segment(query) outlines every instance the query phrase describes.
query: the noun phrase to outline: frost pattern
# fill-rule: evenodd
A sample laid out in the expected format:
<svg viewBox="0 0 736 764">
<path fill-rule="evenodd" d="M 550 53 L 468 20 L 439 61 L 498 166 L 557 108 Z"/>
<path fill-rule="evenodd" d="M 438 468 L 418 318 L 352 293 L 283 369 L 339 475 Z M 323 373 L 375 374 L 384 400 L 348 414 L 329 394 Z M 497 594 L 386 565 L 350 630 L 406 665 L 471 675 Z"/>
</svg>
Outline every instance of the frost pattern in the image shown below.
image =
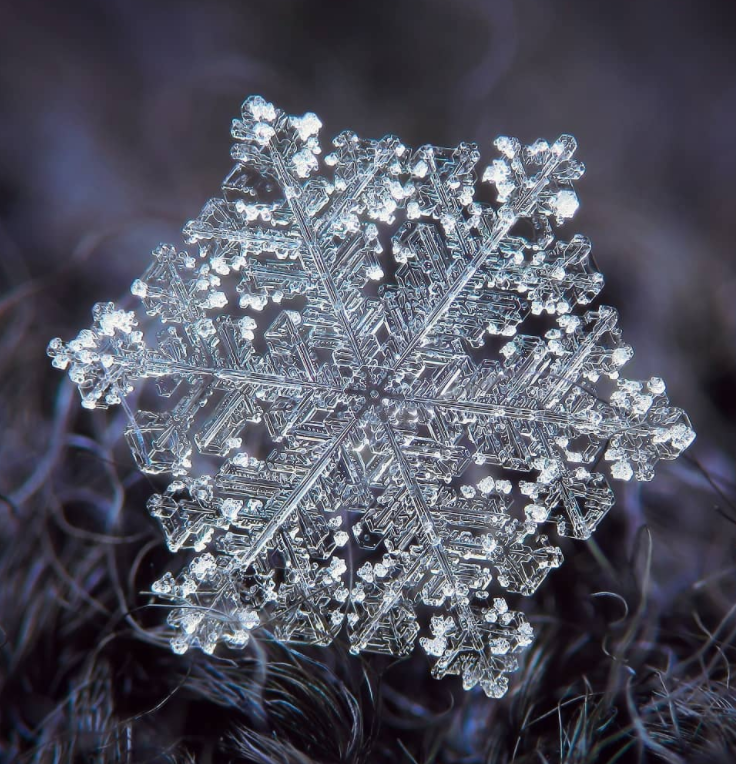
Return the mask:
<svg viewBox="0 0 736 764">
<path fill-rule="evenodd" d="M 232 126 L 234 167 L 223 183 L 223 197 L 211 200 L 184 230 L 188 251 L 160 245 L 147 272 L 131 286 L 144 309 L 134 313 L 107 303 L 94 306 L 94 325 L 67 344 L 56 338 L 48 347 L 55 366 L 68 370 L 88 409 L 122 403 L 131 418 L 126 437 L 142 471 L 173 476 L 169 488 L 149 501 L 173 552 L 190 548 L 197 553 L 177 576 L 167 573 L 152 586 L 157 596 L 172 603 L 173 650 L 245 646 L 254 627 L 265 626 L 280 640 L 327 645 L 346 627 L 352 652 L 409 653 L 417 639 L 433 662 L 433 675 L 460 674 L 467 689 L 479 684 L 489 696 L 501 697 L 533 630 L 521 613 L 509 610 L 502 591 L 531 595 L 563 556 L 546 534 L 588 538 L 615 501 L 599 462 L 617 479 L 650 480 L 659 459 L 674 459 L 695 438 L 685 413 L 670 406 L 661 379 L 638 382 L 619 377 L 633 350 L 622 341 L 614 309 L 579 310 L 594 299 L 604 284 L 589 262 L 590 242 L 580 235 L 561 241 L 555 231 L 579 206 L 572 183 L 583 174 L 572 136 L 525 146 L 510 137 L 495 140 L 500 156 L 484 169 L 476 190 L 477 146 L 407 148 L 395 136 L 371 141 L 343 131 L 323 158 L 318 137 L 321 124 L 315 114 L 291 117 L 259 97 L 251 97 Z M 134 412 L 124 399 L 149 378 L 160 403 Z M 482 186 L 495 190 L 496 203 L 475 200 Z"/>
</svg>

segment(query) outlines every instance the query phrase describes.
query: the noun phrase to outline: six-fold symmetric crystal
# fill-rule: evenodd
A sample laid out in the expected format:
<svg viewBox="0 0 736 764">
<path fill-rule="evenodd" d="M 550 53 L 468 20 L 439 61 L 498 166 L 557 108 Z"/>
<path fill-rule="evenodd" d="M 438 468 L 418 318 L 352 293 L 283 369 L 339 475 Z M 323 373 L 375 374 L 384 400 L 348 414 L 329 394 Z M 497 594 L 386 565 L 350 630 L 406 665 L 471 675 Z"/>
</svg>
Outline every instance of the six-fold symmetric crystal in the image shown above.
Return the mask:
<svg viewBox="0 0 736 764">
<path fill-rule="evenodd" d="M 579 206 L 572 184 L 583 172 L 572 136 L 525 146 L 508 137 L 495 140 L 500 156 L 481 172 L 481 184 L 495 190 L 496 202 L 476 201 L 477 146 L 407 148 L 394 136 L 372 141 L 344 131 L 322 158 L 317 116 L 290 117 L 260 97 L 252 97 L 232 125 L 234 167 L 223 183 L 223 197 L 210 201 L 184 231 L 188 249 L 160 245 L 147 272 L 131 286 L 143 308 L 127 312 L 110 303 L 94 306 L 94 325 L 68 344 L 56 339 L 48 347 L 55 366 L 68 369 L 89 409 L 123 403 L 130 419 L 126 437 L 142 471 L 173 476 L 167 490 L 149 501 L 172 549 L 197 552 L 178 575 L 164 574 L 152 591 L 172 604 L 173 649 L 244 647 L 253 628 L 264 625 L 280 640 L 326 645 L 345 627 L 352 650 L 404 655 L 419 641 L 433 661 L 433 675 L 460 674 L 467 689 L 479 683 L 490 697 L 504 694 L 519 651 L 532 641 L 532 629 L 521 614 L 509 610 L 502 591 L 531 595 L 563 556 L 546 534 L 588 538 L 615 500 L 604 473 L 619 479 L 650 480 L 657 460 L 675 458 L 695 437 L 684 412 L 670 406 L 660 378 L 638 383 L 619 376 L 633 351 L 622 342 L 615 312 L 607 306 L 585 311 L 604 283 L 591 266 L 587 238 L 556 239 L 556 230 Z M 146 409 L 134 411 L 124 399 L 142 387 Z"/>
</svg>

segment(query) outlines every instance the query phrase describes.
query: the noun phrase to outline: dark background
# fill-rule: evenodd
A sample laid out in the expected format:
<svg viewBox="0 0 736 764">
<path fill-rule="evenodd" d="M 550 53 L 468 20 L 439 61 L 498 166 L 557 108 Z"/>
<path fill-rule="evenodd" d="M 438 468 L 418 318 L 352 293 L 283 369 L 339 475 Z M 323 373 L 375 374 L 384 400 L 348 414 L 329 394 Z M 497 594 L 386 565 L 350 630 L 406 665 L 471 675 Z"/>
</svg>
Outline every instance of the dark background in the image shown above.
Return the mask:
<svg viewBox="0 0 736 764">
<path fill-rule="evenodd" d="M 145 268 L 152 248 L 161 241 L 178 242 L 181 225 L 195 216 L 229 170 L 229 125 L 246 95 L 259 93 L 291 114 L 315 111 L 324 123 L 323 142 L 346 127 L 371 138 L 394 132 L 410 146 L 478 141 L 486 161 L 493 157 L 492 139 L 500 133 L 527 141 L 573 133 L 588 171 L 577 186 L 582 208 L 567 230 L 591 236 L 597 263 L 607 280 L 602 300 L 619 308 L 625 338 L 637 352 L 626 373 L 630 378 L 665 377 L 672 401 L 689 412 L 699 437 L 686 460 L 661 466 L 654 484 L 619 487 L 618 519 L 606 520 L 598 539 L 619 573 L 632 558 L 636 531 L 645 523 L 654 538 L 648 608 L 657 623 L 709 576 L 732 576 L 734 528 L 730 519 L 736 432 L 736 3 L 696 0 L 506 0 L 182 2 L 0 1 L 0 496 L 9 499 L 0 527 L 6 557 L 40 512 L 49 511 L 44 489 L 66 479 L 60 432 L 95 433 L 100 424 L 78 410 L 45 359 L 45 346 L 53 335 L 69 339 L 88 323 L 92 302 L 118 298 Z M 17 651 L 37 582 L 25 574 L 1 581 L 0 625 Z M 3 672 L 6 701 L 28 686 L 49 708 L 65 694 L 63 677 L 50 689 L 39 679 L 19 679 L 23 661 Z M 56 622 L 49 624 L 32 619 L 53 656 Z M 541 613 L 561 607 L 553 582 Z M 130 512 L 144 513 L 142 488 Z M 115 526 L 116 517 L 78 520 Z M 65 538 L 55 538 L 63 568 Z M 96 642 L 93 620 L 86 639 Z"/>
</svg>

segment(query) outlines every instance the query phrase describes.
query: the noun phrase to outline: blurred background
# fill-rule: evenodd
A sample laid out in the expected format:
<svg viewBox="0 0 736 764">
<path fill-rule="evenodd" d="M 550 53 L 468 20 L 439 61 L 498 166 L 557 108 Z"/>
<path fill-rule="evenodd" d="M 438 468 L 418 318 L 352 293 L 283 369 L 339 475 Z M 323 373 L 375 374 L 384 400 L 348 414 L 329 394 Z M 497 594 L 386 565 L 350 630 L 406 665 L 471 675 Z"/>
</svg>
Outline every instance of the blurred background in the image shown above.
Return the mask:
<svg viewBox="0 0 736 764">
<path fill-rule="evenodd" d="M 634 716 L 606 662 L 664 666 L 683 661 L 683 675 L 706 709 L 710 697 L 734 730 L 732 695 L 718 673 L 732 662 L 736 416 L 736 4 L 703 0 L 599 2 L 584 0 L 376 0 L 365 2 L 310 0 L 171 2 L 0 0 L 0 577 L 0 623 L 2 647 L 0 753 L 40 760 L 52 751 L 88 756 L 114 738 L 101 756 L 155 759 L 166 746 L 173 760 L 215 760 L 227 750 L 247 761 L 347 761 L 374 734 L 366 761 L 503 761 L 542 749 L 548 732 L 526 733 L 525 714 L 553 711 L 585 672 L 599 678 L 608 708 L 621 707 L 616 729 L 635 730 Z M 231 164 L 229 126 L 245 96 L 258 93 L 293 115 L 314 110 L 323 122 L 323 141 L 347 128 L 371 138 L 394 132 L 409 146 L 477 141 L 487 162 L 496 134 L 514 135 L 526 142 L 572 132 L 588 170 L 577 186 L 582 206 L 570 228 L 590 236 L 606 285 L 602 300 L 619 308 L 625 338 L 636 351 L 629 378 L 665 377 L 673 404 L 688 410 L 699 437 L 686 459 L 661 466 L 653 484 L 619 487 L 619 502 L 593 545 L 577 544 L 575 565 L 551 577 L 547 591 L 526 608 L 531 620 L 561 640 L 556 647 L 543 644 L 515 694 L 499 705 L 425 678 L 420 658 L 399 669 L 401 693 L 386 682 L 390 713 L 364 695 L 363 676 L 340 677 L 340 690 L 360 700 L 361 744 L 321 757 L 292 732 L 300 723 L 263 701 L 257 725 L 236 694 L 226 704 L 212 687 L 244 685 L 243 674 L 213 680 L 204 660 L 195 657 L 183 668 L 146 641 L 124 617 L 168 557 L 143 505 L 151 488 L 136 476 L 124 449 L 119 449 L 115 416 L 85 414 L 44 355 L 50 337 L 70 338 L 89 323 L 92 302 L 118 299 L 148 263 L 151 249 L 161 241 L 180 242 L 179 230 L 218 189 Z M 664 731 L 626 751 L 647 750 L 654 760 L 670 745 L 682 762 L 701 749 L 697 734 L 672 717 Z M 335 732 L 323 745 L 356 733 L 350 703 L 333 702 Z M 160 703 L 174 687 L 189 686 L 152 723 L 131 720 Z M 289 741 L 291 754 L 266 750 L 238 728 Z M 600 643 L 612 635 L 644 651 L 625 658 Z M 733 739 L 719 729 L 701 751 L 732 750 Z M 552 749 L 562 758 L 557 716 L 548 725 Z M 693 685 L 689 668 L 706 665 L 707 682 Z M 98 657 L 115 634 L 128 646 Z M 339 674 L 342 658 L 313 654 Z M 579 718 L 572 701 L 559 729 Z M 710 649 L 722 655 L 722 665 L 710 667 Z M 645 681 L 641 709 L 654 696 Z M 212 722 L 215 706 L 232 714 Z M 569 697 L 585 697 L 585 682 Z M 307 694 L 294 707 L 317 702 Z M 80 686 L 102 694 L 86 697 Z"/>
</svg>

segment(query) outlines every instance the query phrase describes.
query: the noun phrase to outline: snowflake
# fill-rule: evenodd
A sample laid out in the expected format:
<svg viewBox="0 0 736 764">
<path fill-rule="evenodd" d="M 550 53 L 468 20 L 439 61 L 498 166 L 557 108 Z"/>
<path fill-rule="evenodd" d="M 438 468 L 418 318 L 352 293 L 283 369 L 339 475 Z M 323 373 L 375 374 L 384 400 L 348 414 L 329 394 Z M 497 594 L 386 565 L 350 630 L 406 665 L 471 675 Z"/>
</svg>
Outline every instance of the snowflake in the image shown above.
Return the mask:
<svg viewBox="0 0 736 764">
<path fill-rule="evenodd" d="M 223 197 L 210 201 L 184 231 L 189 251 L 160 245 L 147 272 L 131 286 L 144 310 L 128 311 L 109 303 L 94 306 L 94 325 L 67 344 L 54 339 L 48 348 L 55 366 L 68 369 L 88 409 L 121 403 L 129 416 L 127 439 L 141 471 L 172 476 L 167 489 L 148 502 L 173 552 L 190 548 L 196 553 L 177 576 L 167 573 L 151 588 L 171 605 L 172 648 L 179 653 L 195 645 L 211 653 L 219 642 L 242 648 L 255 627 L 266 627 L 281 641 L 327 645 L 346 627 L 352 651 L 406 655 L 418 640 L 433 662 L 433 675 L 461 674 L 466 689 L 479 684 L 489 696 L 500 697 L 534 633 L 522 614 L 509 609 L 502 591 L 531 595 L 563 557 L 546 532 L 587 539 L 615 501 L 599 465 L 601 458 L 613 478 L 650 480 L 657 460 L 675 458 L 695 438 L 685 413 L 669 405 L 662 380 L 630 381 L 619 377 L 633 350 L 622 342 L 614 309 L 579 310 L 597 296 L 604 281 L 590 264 L 588 239 L 557 240 L 556 230 L 579 206 L 571 183 L 583 174 L 571 136 L 525 146 L 510 137 L 494 141 L 501 155 L 486 168 L 476 189 L 477 146 L 407 148 L 395 136 L 371 141 L 343 131 L 323 159 L 318 136 L 321 124 L 315 114 L 291 117 L 259 97 L 252 97 L 232 125 L 234 167 L 223 183 Z M 135 410 L 127 399 L 149 401 L 152 410 Z M 493 188 L 495 202 L 476 199 Z"/>
</svg>

